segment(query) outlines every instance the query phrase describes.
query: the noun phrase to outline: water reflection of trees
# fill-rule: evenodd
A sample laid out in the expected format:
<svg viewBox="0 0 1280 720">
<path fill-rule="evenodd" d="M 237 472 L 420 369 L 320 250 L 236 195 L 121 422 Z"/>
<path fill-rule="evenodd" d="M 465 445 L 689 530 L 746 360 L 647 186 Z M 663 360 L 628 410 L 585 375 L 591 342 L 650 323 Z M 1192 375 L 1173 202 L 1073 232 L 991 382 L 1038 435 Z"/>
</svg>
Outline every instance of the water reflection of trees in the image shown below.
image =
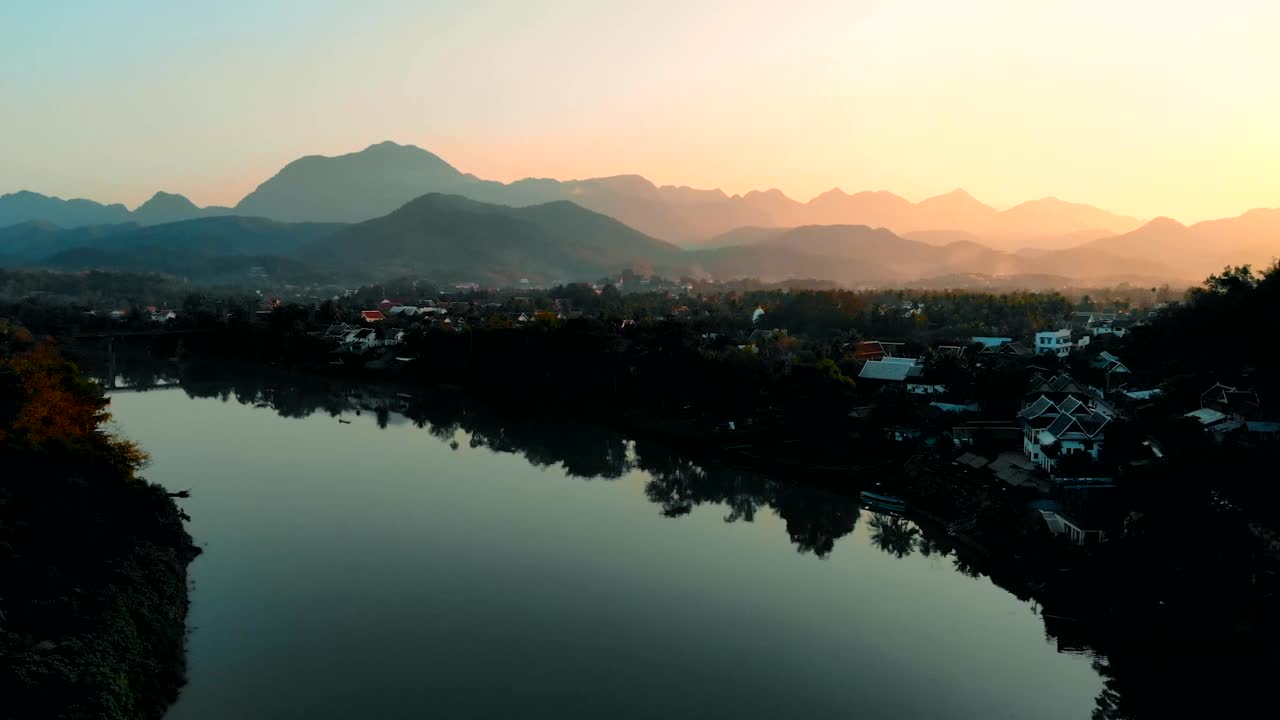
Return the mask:
<svg viewBox="0 0 1280 720">
<path fill-rule="evenodd" d="M 537 467 L 559 466 L 572 477 L 615 480 L 634 470 L 648 474 L 643 493 L 668 517 L 680 517 L 705 504 L 725 508 L 725 522 L 752 522 L 763 508 L 771 509 L 785 524 L 788 535 L 799 551 L 826 557 L 834 548 L 836 541 L 852 532 L 859 518 L 858 504 L 847 497 L 776 483 L 756 473 L 715 464 L 699 463 L 658 443 L 642 440 L 634 442 L 601 426 L 560 418 L 551 421 L 542 413 L 497 412 L 473 409 L 463 393 L 437 389 L 404 393 L 319 377 L 261 373 L 228 373 L 225 368 L 206 365 L 186 365 L 181 374 L 182 389 L 193 398 L 214 398 L 273 410 L 284 417 L 303 418 L 319 412 L 334 417 L 346 414 L 372 414 L 379 427 L 386 427 L 401 416 L 456 451 L 464 440 L 472 448 L 519 455 Z"/>
<path fill-rule="evenodd" d="M 463 392 L 415 389 L 407 393 L 312 376 L 229 371 L 219 366 L 187 364 L 179 371 L 172 363 L 157 370 L 154 354 L 89 369 L 100 377 L 118 377 L 136 390 L 181 379 L 183 390 L 191 397 L 217 399 L 268 408 L 284 417 L 301 418 L 320 413 L 335 417 L 345 414 L 371 414 L 382 428 L 403 418 L 456 451 L 466 441 L 470 448 L 518 454 L 537 467 L 561 466 L 567 474 L 586 479 L 617 479 L 634 470 L 648 474 L 643 493 L 667 517 L 682 517 L 703 504 L 724 508 L 724 522 L 753 521 L 762 510 L 770 510 L 784 521 L 788 536 L 799 552 L 825 557 L 833 551 L 836 542 L 853 531 L 861 514 L 857 503 L 850 498 L 776 482 L 758 474 L 715 464 L 699 463 L 660 444 L 644 440 L 631 441 L 600 426 L 560 419 L 550 423 L 544 414 L 500 413 L 472 408 Z M 913 555 L 949 560 L 957 571 L 976 578 L 980 572 L 976 557 L 951 545 L 949 536 L 891 514 L 867 513 L 867 530 L 872 545 L 897 559 Z M 1117 666 L 1111 658 L 1099 659 L 1096 668 L 1107 684 L 1097 699 L 1095 718 L 1111 720 L 1149 716 L 1134 709 L 1134 698 L 1152 694 L 1123 692 L 1118 688 L 1145 679 L 1140 665 L 1131 661 L 1142 653 L 1135 651 Z M 1081 628 L 1044 618 L 1046 633 L 1065 652 L 1088 652 L 1092 638 Z"/>
</svg>

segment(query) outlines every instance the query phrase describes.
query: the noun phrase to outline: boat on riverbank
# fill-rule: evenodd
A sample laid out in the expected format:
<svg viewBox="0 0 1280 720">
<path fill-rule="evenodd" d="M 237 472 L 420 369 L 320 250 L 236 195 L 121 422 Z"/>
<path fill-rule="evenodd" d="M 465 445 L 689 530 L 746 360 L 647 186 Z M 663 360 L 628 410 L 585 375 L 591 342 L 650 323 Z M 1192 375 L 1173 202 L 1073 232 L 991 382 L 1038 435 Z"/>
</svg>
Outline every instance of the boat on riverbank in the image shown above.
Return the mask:
<svg viewBox="0 0 1280 720">
<path fill-rule="evenodd" d="M 907 508 L 905 501 L 900 498 L 888 495 L 866 491 L 860 491 L 860 498 L 862 503 L 874 509 L 891 511 L 896 512 L 905 512 Z"/>
</svg>

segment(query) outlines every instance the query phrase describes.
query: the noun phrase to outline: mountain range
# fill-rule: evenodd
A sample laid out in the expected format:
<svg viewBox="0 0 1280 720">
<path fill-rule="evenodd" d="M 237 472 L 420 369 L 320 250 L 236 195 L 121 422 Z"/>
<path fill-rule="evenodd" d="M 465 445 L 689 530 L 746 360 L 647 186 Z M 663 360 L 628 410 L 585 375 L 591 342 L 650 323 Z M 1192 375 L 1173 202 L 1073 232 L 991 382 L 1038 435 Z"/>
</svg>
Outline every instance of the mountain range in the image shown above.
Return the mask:
<svg viewBox="0 0 1280 720">
<path fill-rule="evenodd" d="M 1145 224 L 1089 206 L 1047 198 L 996 211 L 960 189 L 915 203 L 888 192 L 846 193 L 836 188 L 801 204 L 775 189 L 730 196 L 720 191 L 656 185 L 636 175 L 567 181 L 532 178 L 504 184 L 461 172 L 426 149 L 385 142 L 340 157 L 308 156 L 291 162 L 232 207 L 198 207 L 183 196 L 160 192 L 134 210 L 81 199 L 65 200 L 24 191 L 0 196 L 0 258 L 4 263 L 67 267 L 199 268 L 198 258 L 290 258 L 284 269 L 321 268 L 366 277 L 396 273 L 422 273 L 498 281 L 527 276 L 541 280 L 591 279 L 625 265 L 720 277 L 813 278 L 855 285 L 901 283 L 937 276 L 1039 276 L 1094 283 L 1109 280 L 1193 282 L 1229 263 L 1267 263 L 1280 249 L 1280 210 L 1253 210 L 1241 216 L 1186 226 L 1163 217 Z"/>
<path fill-rule="evenodd" d="M 438 281 L 511 285 L 524 278 L 542 285 L 599 278 L 629 267 L 672 277 L 691 276 L 727 280 L 750 277 L 772 282 L 801 278 L 830 281 L 852 286 L 899 285 L 946 275 L 1051 276 L 1060 284 L 1083 278 L 1148 283 L 1168 271 L 1151 262 L 1121 261 L 1104 250 L 1076 248 L 1027 256 L 995 250 L 968 240 L 934 244 L 903 238 L 884 228 L 855 225 L 803 226 L 796 228 L 745 228 L 729 233 L 721 247 L 685 249 L 652 237 L 611 218 L 564 200 L 518 207 L 483 203 L 456 195 L 426 194 L 384 216 L 359 223 L 292 223 L 236 216 L 202 218 L 149 226 L 131 223 L 63 229 L 36 221 L 0 229 L 0 254 L 8 265 L 68 270 L 103 269 L 161 272 L 206 282 L 234 280 L 256 267 L 284 280 L 331 278 L 360 283 L 401 276 L 426 276 Z"/>
<path fill-rule="evenodd" d="M 1100 236 L 1136 229 L 1140 221 L 1087 206 L 1049 198 L 1027 202 L 999 212 L 960 190 L 914 203 L 890 192 L 862 192 L 849 195 L 835 188 L 803 204 L 775 189 L 735 195 L 680 186 L 658 186 L 638 175 L 563 181 L 531 178 L 508 183 L 484 180 L 462 172 L 434 154 L 415 146 L 383 142 L 362 151 L 334 157 L 307 156 L 291 162 L 232 207 L 199 208 L 183 196 L 160 192 L 132 212 L 120 204 L 104 205 L 84 199 L 64 200 L 27 191 L 0 196 L 0 226 L 38 219 L 64 227 L 131 222 L 146 225 L 207 216 L 234 214 L 292 222 L 309 221 L 353 223 L 384 216 L 413 199 L 429 193 L 453 194 L 484 202 L 520 207 L 564 199 L 614 218 L 649 235 L 682 245 L 696 246 L 737 227 L 855 224 L 889 228 L 897 233 L 934 230 L 962 231 L 1002 246 L 1087 231 Z"/>
</svg>

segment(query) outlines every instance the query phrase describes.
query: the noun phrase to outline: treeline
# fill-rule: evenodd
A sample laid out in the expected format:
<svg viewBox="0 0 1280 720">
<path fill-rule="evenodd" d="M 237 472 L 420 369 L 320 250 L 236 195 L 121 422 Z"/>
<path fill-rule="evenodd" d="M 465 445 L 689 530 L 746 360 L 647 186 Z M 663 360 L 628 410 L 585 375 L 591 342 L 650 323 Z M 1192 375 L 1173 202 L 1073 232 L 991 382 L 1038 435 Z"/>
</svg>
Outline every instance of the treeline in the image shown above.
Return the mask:
<svg viewBox="0 0 1280 720">
<path fill-rule="evenodd" d="M 28 331 L 0 320 L 0 698 L 14 717 L 160 718 L 185 678 L 186 566 L 198 552 L 183 525 L 182 516 L 161 487 L 143 482 L 136 474 L 147 458 L 139 448 L 106 432 L 107 400 L 49 341 L 37 342 Z"/>
</svg>

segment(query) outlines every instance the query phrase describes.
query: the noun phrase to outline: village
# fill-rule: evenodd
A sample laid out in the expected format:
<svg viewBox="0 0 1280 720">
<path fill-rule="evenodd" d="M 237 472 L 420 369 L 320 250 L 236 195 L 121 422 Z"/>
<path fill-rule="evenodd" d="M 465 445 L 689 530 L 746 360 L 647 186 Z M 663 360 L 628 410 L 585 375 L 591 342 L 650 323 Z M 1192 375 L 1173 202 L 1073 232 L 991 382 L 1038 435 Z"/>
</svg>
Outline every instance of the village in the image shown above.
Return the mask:
<svg viewBox="0 0 1280 720">
<path fill-rule="evenodd" d="M 912 447 L 950 454 L 953 473 L 984 472 L 1007 486 L 1040 498 L 1033 503 L 1051 532 L 1076 545 L 1098 543 L 1123 532 L 1132 514 L 1114 499 L 1117 476 L 1161 459 L 1165 451 L 1157 435 L 1134 430 L 1169 420 L 1195 427 L 1217 447 L 1272 448 L 1280 437 L 1280 413 L 1263 403 L 1256 389 L 1236 377 L 1223 377 L 1201 388 L 1193 399 L 1184 392 L 1168 398 L 1165 380 L 1124 360 L 1124 339 L 1161 310 L 1134 312 L 1075 311 L 1063 318 L 1061 327 L 1019 335 L 946 338 L 923 344 L 918 338 L 858 339 L 837 344 L 835 366 L 853 382 L 848 398 L 847 436 L 860 443 L 872 432 L 909 455 Z M 566 325 L 584 325 L 624 338 L 640 329 L 635 318 L 608 320 L 564 297 L 511 297 L 499 300 L 428 300 L 411 303 L 389 297 L 360 312 L 358 318 L 310 331 L 327 344 L 330 366 L 351 366 L 373 371 L 409 368 L 424 345 L 409 340 L 444 333 L 458 335 L 474 330 L 548 332 Z M 748 322 L 711 325 L 696 301 L 673 294 L 667 305 L 639 322 L 645 327 L 679 327 L 703 355 L 740 354 L 785 365 L 800 363 L 813 344 L 779 327 L 763 304 L 750 311 Z M 715 418 L 716 430 L 726 437 L 766 426 L 769 407 L 755 413 Z M 1022 381 L 1018 391 L 1003 387 L 1000 399 L 984 396 L 981 378 L 997 375 Z M 906 302 L 901 313 L 908 316 L 930 312 L 926 305 Z"/>
</svg>

